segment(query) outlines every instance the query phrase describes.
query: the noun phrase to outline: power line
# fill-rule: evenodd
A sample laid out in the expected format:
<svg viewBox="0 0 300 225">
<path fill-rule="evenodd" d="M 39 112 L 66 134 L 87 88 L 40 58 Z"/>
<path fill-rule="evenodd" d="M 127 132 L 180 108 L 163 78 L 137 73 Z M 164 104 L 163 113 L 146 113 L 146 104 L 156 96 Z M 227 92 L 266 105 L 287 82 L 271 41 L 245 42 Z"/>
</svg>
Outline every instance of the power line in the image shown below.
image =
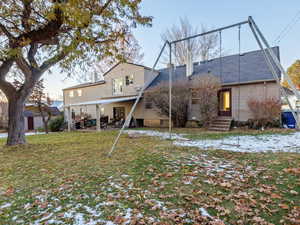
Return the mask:
<svg viewBox="0 0 300 225">
<path fill-rule="evenodd" d="M 274 41 L 274 45 L 278 44 L 283 38 L 287 36 L 287 35 L 292 29 L 300 20 L 300 10 L 299 10 L 288 25 L 287 24 L 277 37 Z"/>
</svg>

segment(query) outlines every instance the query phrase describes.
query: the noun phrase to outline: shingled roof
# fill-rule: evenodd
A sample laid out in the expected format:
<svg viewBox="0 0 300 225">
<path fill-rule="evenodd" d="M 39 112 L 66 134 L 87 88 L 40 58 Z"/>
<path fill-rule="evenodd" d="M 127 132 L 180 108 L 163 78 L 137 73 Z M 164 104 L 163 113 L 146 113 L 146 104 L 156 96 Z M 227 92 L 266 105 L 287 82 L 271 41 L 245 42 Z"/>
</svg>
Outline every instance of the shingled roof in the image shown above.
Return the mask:
<svg viewBox="0 0 300 225">
<path fill-rule="evenodd" d="M 239 60 L 239 55 L 232 55 L 226 56 L 221 58 L 222 66 L 221 68 L 220 64 L 220 58 L 215 59 L 203 62 L 194 63 L 194 72 L 192 76 L 198 76 L 210 74 L 220 77 L 220 72 L 222 67 L 222 78 L 221 80 L 223 85 L 229 84 L 244 83 L 275 80 L 266 62 L 262 50 L 257 51 L 247 52 L 241 55 L 240 59 L 241 63 L 240 83 L 239 80 L 239 68 L 238 64 Z M 160 83 L 165 82 L 169 80 L 169 71 L 168 67 L 163 69 L 159 70 L 159 75 L 155 79 L 149 86 L 148 88 L 154 87 Z M 173 81 L 183 81 L 187 79 L 186 72 L 186 66 L 184 65 L 182 66 L 177 66 L 175 71 L 173 74 Z M 274 47 L 273 50 L 279 59 L 279 47 Z M 280 77 L 281 74 L 279 70 L 276 68 L 277 75 Z"/>
<path fill-rule="evenodd" d="M 24 112 L 24 116 L 27 117 L 33 117 L 42 115 L 39 113 L 41 112 L 31 110 L 25 110 Z M 61 115 L 61 113 L 57 107 L 49 107 L 49 109 L 51 113 L 52 116 L 57 116 Z"/>
</svg>

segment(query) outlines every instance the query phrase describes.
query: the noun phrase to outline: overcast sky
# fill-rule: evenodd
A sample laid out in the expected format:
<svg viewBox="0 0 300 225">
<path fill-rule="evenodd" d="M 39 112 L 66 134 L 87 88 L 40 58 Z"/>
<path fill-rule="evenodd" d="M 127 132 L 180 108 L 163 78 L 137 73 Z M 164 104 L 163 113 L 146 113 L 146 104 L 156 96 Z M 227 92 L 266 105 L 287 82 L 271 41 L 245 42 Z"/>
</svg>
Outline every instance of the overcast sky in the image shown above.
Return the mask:
<svg viewBox="0 0 300 225">
<path fill-rule="evenodd" d="M 300 58 L 300 4 L 299 0 L 280 1 L 268 0 L 254 0 L 250 1 L 232 0 L 213 0 L 209 1 L 189 0 L 144 0 L 142 6 L 142 14 L 149 15 L 154 17 L 152 28 L 137 28 L 134 33 L 145 54 L 144 61 L 145 66 L 152 66 L 160 50 L 162 44 L 160 35 L 167 28 L 179 22 L 180 17 L 187 17 L 193 26 L 201 26 L 201 24 L 215 28 L 246 20 L 248 16 L 252 16 L 264 34 L 271 45 L 275 45 L 274 41 L 287 25 L 291 24 L 290 28 L 285 31 L 280 42 L 275 44 L 280 45 L 281 59 L 282 63 L 285 68 L 292 64 L 295 60 Z M 65 74 L 60 74 L 57 70 L 52 73 L 44 76 L 46 83 L 47 90 L 53 98 L 57 98 L 62 96 L 62 89 L 71 85 L 77 84 L 76 80 L 66 79 Z M 237 29 L 233 29 L 223 33 L 223 48 L 230 54 L 236 53 L 238 44 L 237 39 Z M 249 31 L 249 27 L 244 26 L 242 29 L 242 51 L 258 50 L 258 47 Z M 298 16 L 298 21 L 295 17 Z"/>
</svg>

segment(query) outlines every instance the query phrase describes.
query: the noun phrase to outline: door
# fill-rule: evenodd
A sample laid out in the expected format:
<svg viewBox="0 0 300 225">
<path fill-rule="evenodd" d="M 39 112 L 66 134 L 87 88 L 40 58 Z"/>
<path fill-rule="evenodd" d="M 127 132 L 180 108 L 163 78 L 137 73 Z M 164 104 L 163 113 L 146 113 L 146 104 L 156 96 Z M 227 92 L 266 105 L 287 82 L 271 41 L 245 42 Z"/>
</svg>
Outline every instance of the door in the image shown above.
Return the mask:
<svg viewBox="0 0 300 225">
<path fill-rule="evenodd" d="M 114 107 L 113 110 L 113 116 L 115 121 L 125 120 L 125 107 Z"/>
<path fill-rule="evenodd" d="M 218 96 L 219 102 L 219 113 L 218 111 L 219 116 L 223 116 L 230 117 L 232 116 L 232 100 L 231 89 L 224 89 L 220 91 L 219 92 Z"/>
<path fill-rule="evenodd" d="M 34 118 L 32 117 L 27 117 L 28 125 L 28 130 L 34 130 Z"/>
</svg>

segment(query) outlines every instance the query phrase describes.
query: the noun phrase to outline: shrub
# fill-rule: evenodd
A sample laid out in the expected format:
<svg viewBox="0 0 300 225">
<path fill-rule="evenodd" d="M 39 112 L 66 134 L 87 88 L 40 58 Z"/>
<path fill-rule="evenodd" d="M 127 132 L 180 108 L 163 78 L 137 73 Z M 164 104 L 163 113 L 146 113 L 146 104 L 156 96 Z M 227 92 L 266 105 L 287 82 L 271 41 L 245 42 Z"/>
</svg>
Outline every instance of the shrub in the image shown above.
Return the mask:
<svg viewBox="0 0 300 225">
<path fill-rule="evenodd" d="M 58 132 L 63 130 L 65 125 L 64 117 L 62 116 L 60 116 L 50 121 L 49 127 L 51 132 Z"/>
<path fill-rule="evenodd" d="M 173 123 L 175 127 L 185 127 L 188 117 L 188 110 L 190 95 L 190 90 L 188 81 L 182 81 L 180 82 L 174 82 L 172 89 L 172 110 L 171 114 Z M 148 104 L 150 103 L 154 105 L 158 113 L 164 116 L 169 116 L 169 87 L 167 81 L 166 83 L 162 83 L 152 88 L 145 93 L 145 99 Z"/>
<path fill-rule="evenodd" d="M 44 127 L 40 127 L 35 130 L 38 132 L 45 132 L 45 128 Z"/>
<path fill-rule="evenodd" d="M 192 98 L 196 100 L 197 100 L 197 104 L 199 108 L 199 122 L 202 126 L 206 127 L 210 124 L 212 120 L 216 118 L 218 114 L 218 91 L 220 90 L 221 86 L 219 79 L 212 75 L 207 75 L 203 76 L 197 76 L 192 79 Z"/>
<path fill-rule="evenodd" d="M 269 126 L 273 126 L 278 123 L 279 117 L 280 119 L 281 107 L 281 102 L 278 100 L 274 98 L 268 98 L 264 100 L 260 100 L 252 98 L 247 102 L 253 118 L 253 120 L 249 121 L 249 123 L 250 127 L 255 128 L 263 128 Z"/>
</svg>

